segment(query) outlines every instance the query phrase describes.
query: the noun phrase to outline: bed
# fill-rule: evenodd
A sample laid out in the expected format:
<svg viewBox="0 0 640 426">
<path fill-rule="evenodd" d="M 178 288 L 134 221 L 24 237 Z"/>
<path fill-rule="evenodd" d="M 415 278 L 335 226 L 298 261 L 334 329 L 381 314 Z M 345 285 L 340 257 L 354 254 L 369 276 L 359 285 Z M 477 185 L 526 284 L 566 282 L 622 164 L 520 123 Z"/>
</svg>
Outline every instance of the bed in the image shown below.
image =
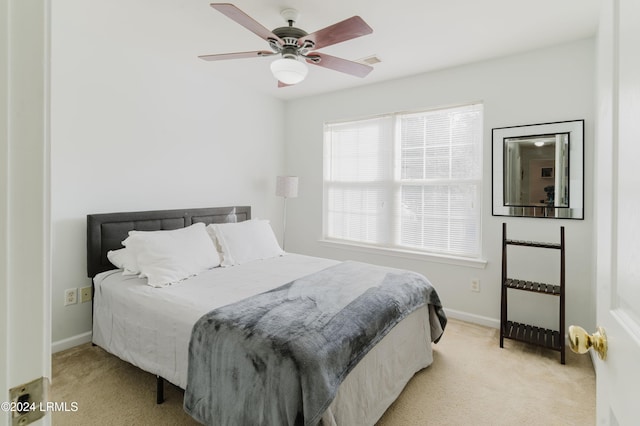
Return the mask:
<svg viewBox="0 0 640 426">
<path fill-rule="evenodd" d="M 335 268 L 355 267 L 332 260 L 282 252 L 275 256 L 239 263 L 229 267 L 214 267 L 173 285 L 160 288 L 151 287 L 152 276 L 141 278 L 134 274 L 126 274 L 126 268 L 117 270 L 108 257 L 108 252 L 119 250 L 131 231 L 177 230 L 201 223 L 205 225 L 245 222 L 251 220 L 251 208 L 247 206 L 225 207 L 87 215 L 87 270 L 94 283 L 93 328 L 93 343 L 124 360 L 157 376 L 157 401 L 161 402 L 164 379 L 186 390 L 185 402 L 190 395 L 189 384 L 204 376 L 216 376 L 212 373 L 195 375 L 188 369 L 194 352 L 192 334 L 205 316 L 260 297 L 284 286 Z M 405 316 L 385 334 L 375 341 L 373 346 L 347 370 L 326 406 L 322 405 L 322 412 L 310 422 L 293 417 L 291 423 L 335 425 L 370 425 L 375 423 L 397 397 L 414 374 L 433 363 L 431 342 L 438 340 L 447 324 L 440 303 L 429 303 L 418 307 Z M 204 423 L 212 422 L 196 416 L 187 410 L 195 418 Z"/>
</svg>

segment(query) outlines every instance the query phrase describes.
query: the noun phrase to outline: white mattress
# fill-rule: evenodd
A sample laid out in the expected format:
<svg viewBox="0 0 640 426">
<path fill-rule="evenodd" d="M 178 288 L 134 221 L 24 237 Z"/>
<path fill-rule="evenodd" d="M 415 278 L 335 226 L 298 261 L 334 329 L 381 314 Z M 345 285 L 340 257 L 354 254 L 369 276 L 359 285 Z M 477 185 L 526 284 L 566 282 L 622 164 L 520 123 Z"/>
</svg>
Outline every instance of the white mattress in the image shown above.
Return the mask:
<svg viewBox="0 0 640 426">
<path fill-rule="evenodd" d="M 147 285 L 145 279 L 122 275 L 120 270 L 103 272 L 95 277 L 93 342 L 118 357 L 146 371 L 160 376 L 182 388 L 186 388 L 189 341 L 192 327 L 201 316 L 214 309 L 281 285 L 338 263 L 338 261 L 293 254 L 225 268 L 215 268 L 167 288 L 154 288 Z M 337 396 L 323 418 L 324 424 L 374 424 L 400 393 L 413 374 L 432 363 L 431 338 L 431 327 L 440 327 L 437 320 L 430 320 L 435 314 L 426 307 L 413 313 L 400 323 L 369 353 L 347 377 L 341 386 Z"/>
</svg>

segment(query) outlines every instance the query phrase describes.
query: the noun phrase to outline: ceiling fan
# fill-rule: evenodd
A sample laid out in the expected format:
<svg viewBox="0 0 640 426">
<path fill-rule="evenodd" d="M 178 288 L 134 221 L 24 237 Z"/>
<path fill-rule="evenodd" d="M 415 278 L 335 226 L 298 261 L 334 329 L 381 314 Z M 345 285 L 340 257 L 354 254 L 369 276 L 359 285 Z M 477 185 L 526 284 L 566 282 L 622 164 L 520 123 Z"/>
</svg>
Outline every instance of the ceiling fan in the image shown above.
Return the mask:
<svg viewBox="0 0 640 426">
<path fill-rule="evenodd" d="M 281 55 L 281 58 L 271 63 L 271 70 L 280 87 L 297 84 L 306 77 L 308 70 L 304 62 L 363 78 L 374 68 L 368 65 L 317 52 L 315 50 L 372 33 L 371 27 L 359 16 L 354 16 L 310 34 L 294 25 L 299 15 L 295 9 L 285 9 L 280 13 L 289 25 L 270 31 L 231 3 L 211 3 L 211 7 L 217 10 L 263 39 L 269 44 L 271 50 L 266 50 L 206 55 L 198 56 L 202 59 L 209 61 Z"/>
</svg>

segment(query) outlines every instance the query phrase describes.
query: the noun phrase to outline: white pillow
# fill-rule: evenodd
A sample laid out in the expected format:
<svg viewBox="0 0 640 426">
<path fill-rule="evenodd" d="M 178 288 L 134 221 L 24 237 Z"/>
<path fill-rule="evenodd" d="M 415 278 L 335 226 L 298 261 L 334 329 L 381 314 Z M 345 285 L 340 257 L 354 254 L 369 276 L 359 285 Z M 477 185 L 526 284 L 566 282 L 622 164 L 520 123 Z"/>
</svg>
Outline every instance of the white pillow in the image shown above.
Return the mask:
<svg viewBox="0 0 640 426">
<path fill-rule="evenodd" d="M 107 251 L 107 257 L 110 262 L 119 269 L 123 269 L 123 275 L 136 275 L 141 274 L 136 260 L 135 254 L 131 249 L 124 248 L 120 249 Z"/>
<path fill-rule="evenodd" d="M 149 285 L 155 287 L 164 287 L 198 274 L 203 271 L 220 265 L 220 258 L 211 239 L 208 235 L 204 223 L 197 223 L 187 227 L 174 230 L 162 231 L 130 231 L 127 239 L 122 242 L 125 247 L 133 251 L 140 271 L 140 275 L 147 277 Z"/>
<path fill-rule="evenodd" d="M 210 234 L 214 235 L 222 255 L 222 266 L 231 266 L 246 263 L 254 260 L 265 259 L 283 255 L 284 251 L 280 247 L 270 225 L 268 220 L 250 220 L 236 223 L 209 224 L 207 228 Z"/>
</svg>

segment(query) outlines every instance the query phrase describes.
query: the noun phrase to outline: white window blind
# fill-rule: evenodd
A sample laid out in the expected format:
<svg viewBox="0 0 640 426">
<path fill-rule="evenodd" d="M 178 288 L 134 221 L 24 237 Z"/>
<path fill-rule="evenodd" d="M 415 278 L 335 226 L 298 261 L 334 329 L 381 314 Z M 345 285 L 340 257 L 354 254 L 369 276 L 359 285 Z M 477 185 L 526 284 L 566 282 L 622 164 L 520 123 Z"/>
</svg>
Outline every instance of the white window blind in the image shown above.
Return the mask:
<svg viewBox="0 0 640 426">
<path fill-rule="evenodd" d="M 324 237 L 330 240 L 339 240 L 389 248 L 405 249 L 468 257 L 480 257 L 480 196 L 482 180 L 482 104 L 474 104 L 458 107 L 404 114 L 398 113 L 350 122 L 331 123 L 325 124 L 324 168 Z"/>
</svg>

